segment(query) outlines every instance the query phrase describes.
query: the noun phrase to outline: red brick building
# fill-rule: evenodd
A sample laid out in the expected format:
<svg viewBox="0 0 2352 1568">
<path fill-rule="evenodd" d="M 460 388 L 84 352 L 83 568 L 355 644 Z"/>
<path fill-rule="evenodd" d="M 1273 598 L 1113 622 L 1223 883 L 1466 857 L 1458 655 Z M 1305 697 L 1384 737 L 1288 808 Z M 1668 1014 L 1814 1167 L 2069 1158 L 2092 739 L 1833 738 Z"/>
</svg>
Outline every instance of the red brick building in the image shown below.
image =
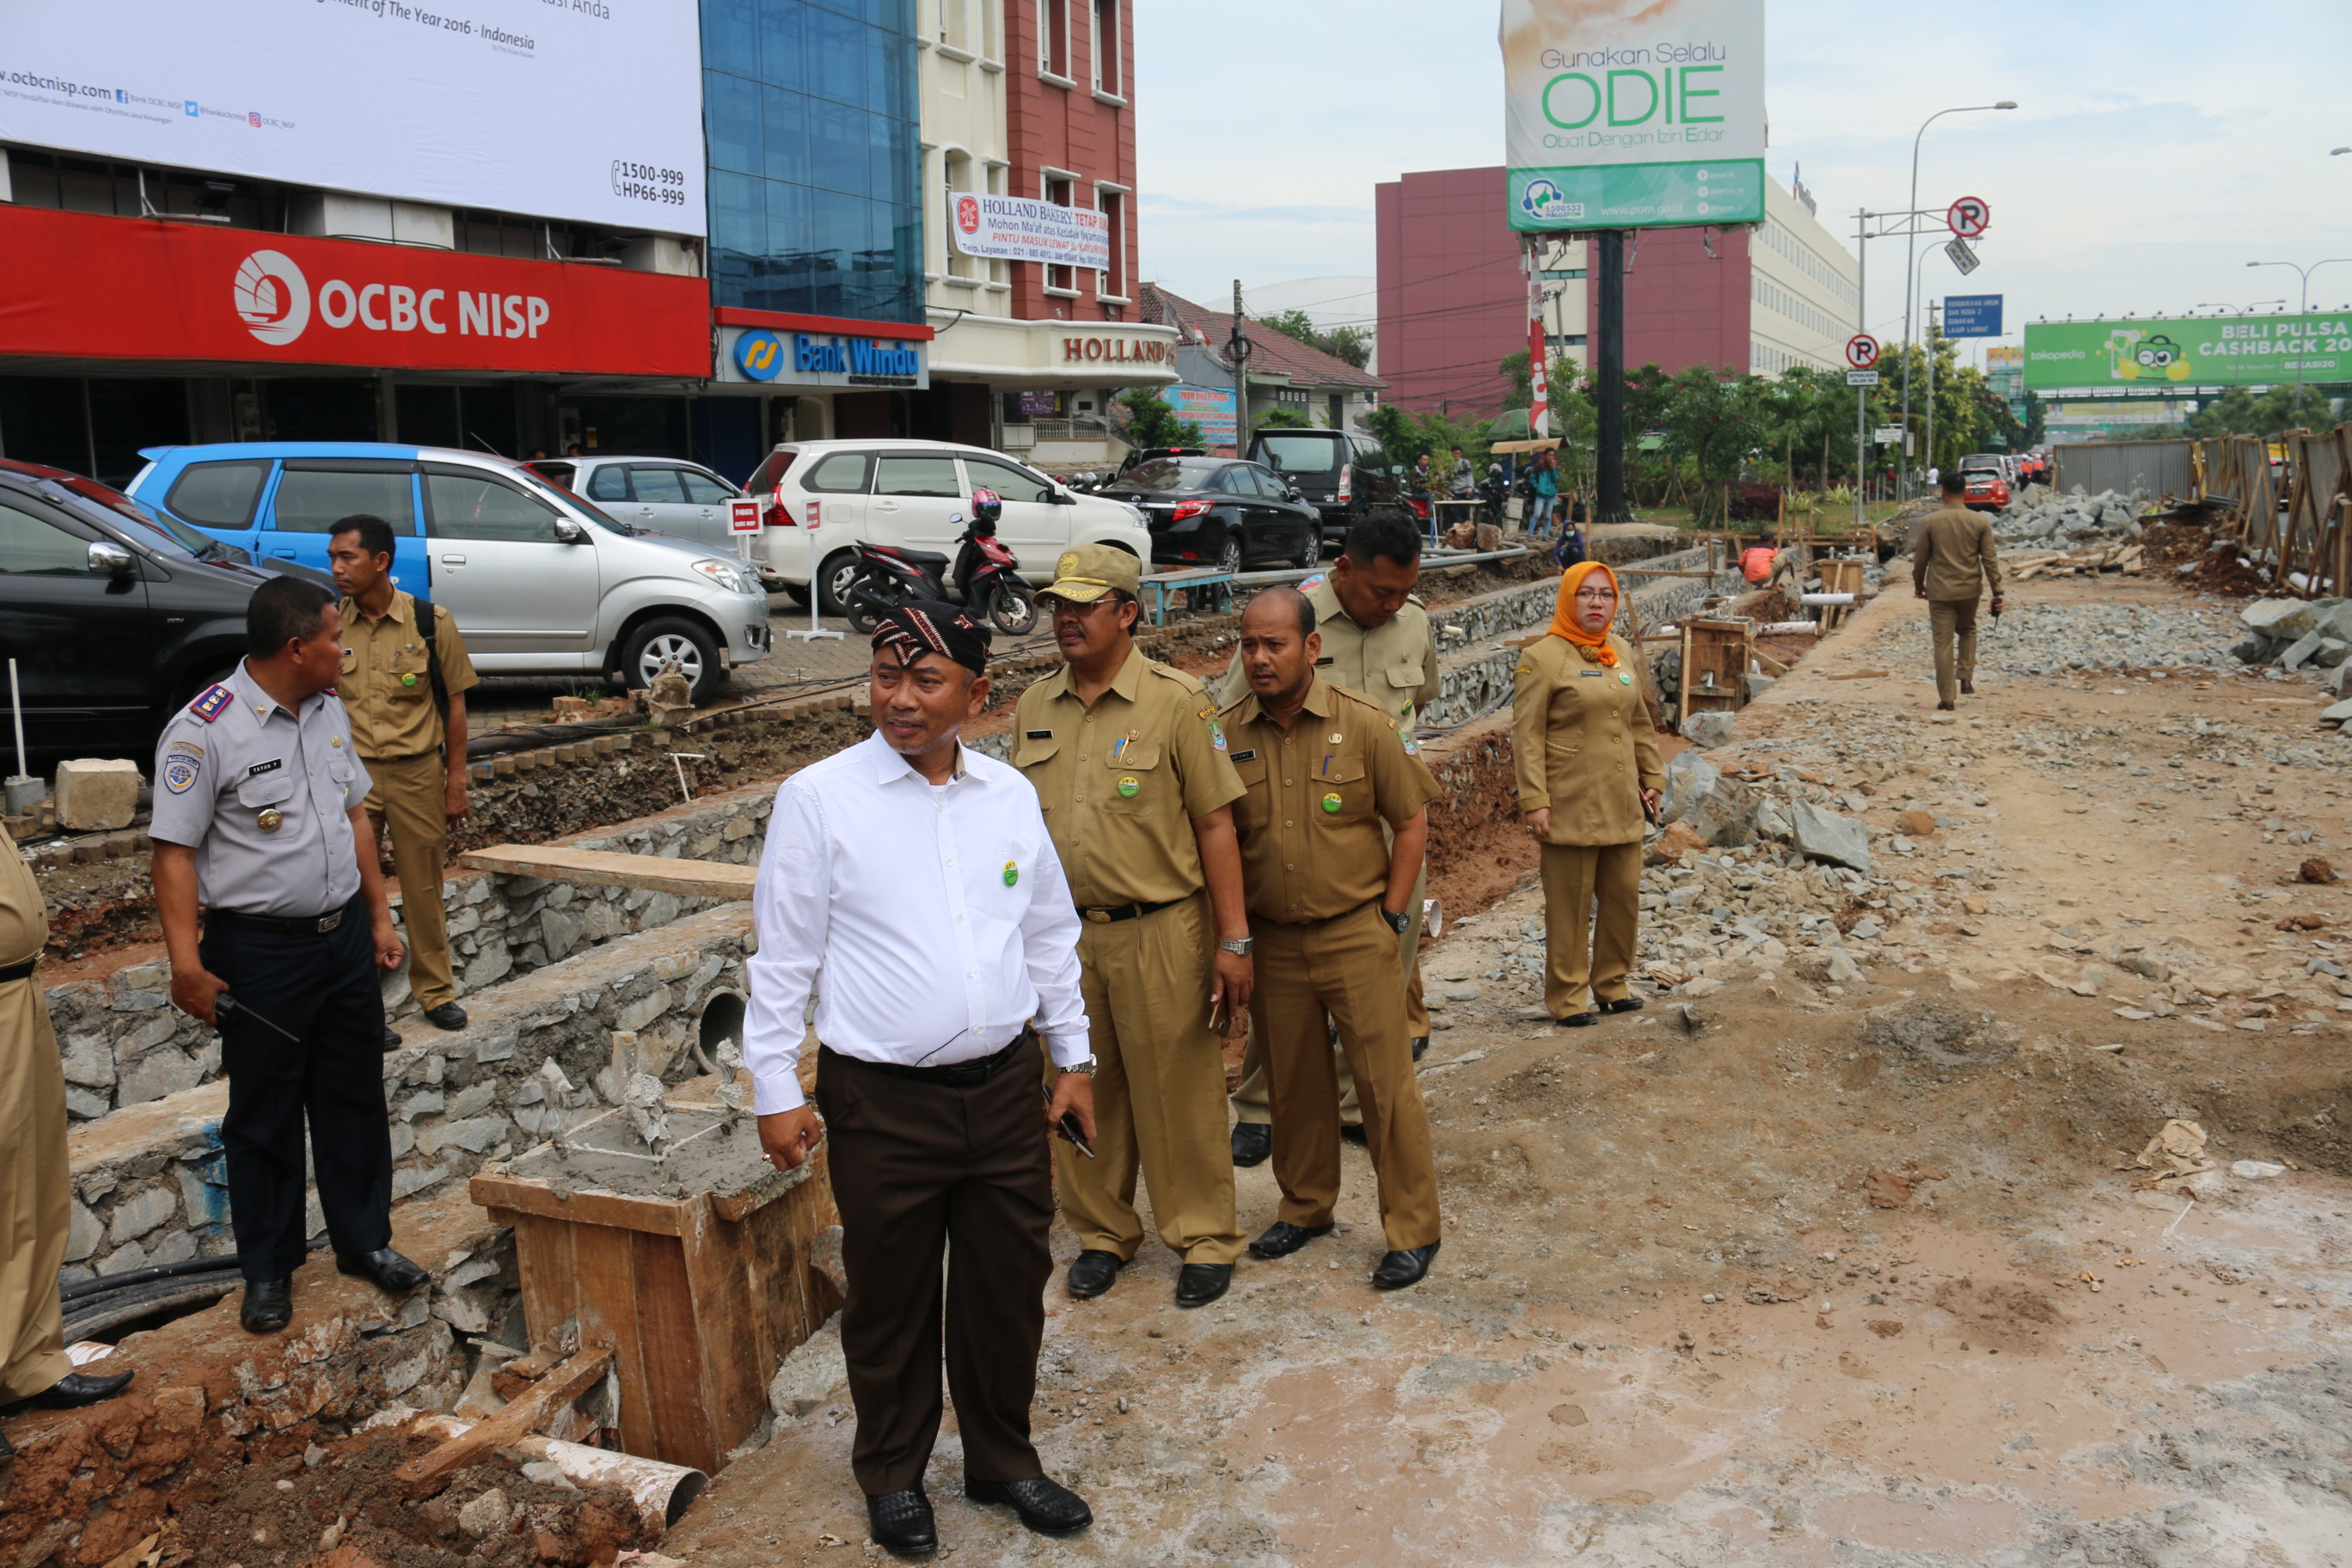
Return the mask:
<svg viewBox="0 0 2352 1568">
<path fill-rule="evenodd" d="M 1010 163 L 1007 194 L 1069 205 L 1096 207 L 1113 216 L 1112 269 L 1103 274 L 1024 262 L 1012 264 L 1012 312 L 1016 318 L 1104 321 L 1134 320 L 1136 144 L 1132 108 L 1132 0 L 1005 0 L 1006 113 Z"/>
<path fill-rule="evenodd" d="M 1516 237 L 1507 227 L 1506 171 L 1498 167 L 1413 173 L 1375 186 L 1377 267 L 1377 365 L 1390 402 L 1421 410 L 1477 415 L 1497 412 L 1508 384 L 1495 371 L 1498 361 L 1528 343 L 1528 289 Z"/>
</svg>

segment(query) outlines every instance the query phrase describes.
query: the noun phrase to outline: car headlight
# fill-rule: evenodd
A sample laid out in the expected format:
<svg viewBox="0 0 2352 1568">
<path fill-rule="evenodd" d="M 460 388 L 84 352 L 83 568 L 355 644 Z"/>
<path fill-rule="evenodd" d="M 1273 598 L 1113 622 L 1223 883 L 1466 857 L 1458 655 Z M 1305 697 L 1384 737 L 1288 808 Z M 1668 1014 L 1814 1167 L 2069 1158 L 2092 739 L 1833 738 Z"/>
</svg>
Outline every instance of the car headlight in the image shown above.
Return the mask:
<svg viewBox="0 0 2352 1568">
<path fill-rule="evenodd" d="M 693 568 L 730 592 L 750 595 L 763 592 L 755 579 L 739 564 L 714 558 L 698 558 L 691 563 Z"/>
</svg>

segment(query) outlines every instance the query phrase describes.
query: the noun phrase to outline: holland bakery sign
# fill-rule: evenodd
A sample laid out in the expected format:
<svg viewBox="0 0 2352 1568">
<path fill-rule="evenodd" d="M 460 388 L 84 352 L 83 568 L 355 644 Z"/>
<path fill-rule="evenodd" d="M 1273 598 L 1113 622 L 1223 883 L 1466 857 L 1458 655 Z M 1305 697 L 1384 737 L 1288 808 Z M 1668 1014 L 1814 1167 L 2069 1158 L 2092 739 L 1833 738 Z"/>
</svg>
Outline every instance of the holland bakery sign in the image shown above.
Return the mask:
<svg viewBox="0 0 2352 1568">
<path fill-rule="evenodd" d="M 1174 345 L 1164 341 L 1087 335 L 1064 337 L 1062 344 L 1064 363 L 1166 363 L 1172 361 Z"/>
</svg>

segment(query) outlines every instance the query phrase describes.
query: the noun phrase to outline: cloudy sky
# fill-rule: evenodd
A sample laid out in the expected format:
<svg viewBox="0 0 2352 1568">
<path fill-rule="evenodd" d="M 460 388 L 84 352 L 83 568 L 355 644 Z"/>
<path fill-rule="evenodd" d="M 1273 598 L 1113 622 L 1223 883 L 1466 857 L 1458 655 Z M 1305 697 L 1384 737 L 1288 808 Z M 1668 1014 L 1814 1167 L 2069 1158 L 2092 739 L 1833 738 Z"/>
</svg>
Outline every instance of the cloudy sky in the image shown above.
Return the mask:
<svg viewBox="0 0 2352 1568">
<path fill-rule="evenodd" d="M 2011 325 L 2035 316 L 2142 314 L 2297 298 L 2294 273 L 2245 262 L 2352 257 L 2352 156 L 2328 156 L 2352 141 L 2352 95 L 2327 82 L 2352 58 L 2352 5 L 2343 0 L 2234 0 L 2225 7 L 2172 0 L 1980 0 L 1964 7 L 1908 0 L 1769 0 L 1769 173 L 1784 184 L 1799 163 L 1831 228 L 1852 240 L 1854 208 L 1905 205 L 1913 132 L 1933 109 L 2014 99 L 2019 111 L 1946 116 L 1927 132 L 1921 157 L 1921 205 L 1975 194 L 1994 212 L 1980 269 L 1962 286 L 1945 261 L 1930 259 L 1927 292 L 2002 292 Z M 1494 5 L 1433 0 L 1136 0 L 1142 272 L 1204 301 L 1223 297 L 1237 273 L 1247 283 L 1375 271 L 1371 187 L 1404 171 L 1501 163 L 1500 72 Z M 1872 243 L 1869 312 L 1875 331 L 1897 329 L 1902 307 L 1898 240 Z M 2352 302 L 2352 264 L 2322 268 L 2312 280 L 2314 308 Z"/>
</svg>

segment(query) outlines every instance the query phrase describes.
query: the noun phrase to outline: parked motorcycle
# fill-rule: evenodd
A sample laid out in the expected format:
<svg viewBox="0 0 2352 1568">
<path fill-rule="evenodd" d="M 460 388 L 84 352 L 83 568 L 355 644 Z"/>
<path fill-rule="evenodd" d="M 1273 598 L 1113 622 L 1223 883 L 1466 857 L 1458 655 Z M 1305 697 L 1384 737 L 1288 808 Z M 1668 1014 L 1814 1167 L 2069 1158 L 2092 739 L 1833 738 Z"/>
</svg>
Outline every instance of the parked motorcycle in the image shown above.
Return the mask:
<svg viewBox="0 0 2352 1568">
<path fill-rule="evenodd" d="M 945 600 L 944 576 L 950 561 L 945 554 L 862 542 L 855 547 L 856 567 L 843 599 L 847 624 L 861 635 L 872 635 L 883 616 L 900 605 L 918 600 Z"/>
<path fill-rule="evenodd" d="M 961 549 L 952 574 L 968 613 L 987 618 L 997 630 L 1010 636 L 1024 636 L 1034 627 L 1037 616 L 1034 589 L 1018 574 L 1016 554 L 995 536 L 1002 513 L 1002 500 L 992 491 L 982 488 L 971 495 L 971 521 L 959 539 Z"/>
</svg>

